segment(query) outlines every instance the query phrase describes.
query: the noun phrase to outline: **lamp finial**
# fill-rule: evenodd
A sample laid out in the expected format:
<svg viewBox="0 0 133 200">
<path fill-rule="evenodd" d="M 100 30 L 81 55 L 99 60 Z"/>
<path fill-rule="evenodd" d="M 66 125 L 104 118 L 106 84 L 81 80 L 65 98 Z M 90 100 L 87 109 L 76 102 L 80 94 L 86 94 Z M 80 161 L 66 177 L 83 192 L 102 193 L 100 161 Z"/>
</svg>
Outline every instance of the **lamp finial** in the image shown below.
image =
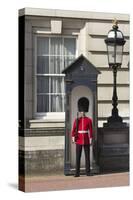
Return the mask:
<svg viewBox="0 0 133 200">
<path fill-rule="evenodd" d="M 114 29 L 118 29 L 118 21 L 115 17 L 113 21 L 112 20 L 113 26 Z"/>
</svg>

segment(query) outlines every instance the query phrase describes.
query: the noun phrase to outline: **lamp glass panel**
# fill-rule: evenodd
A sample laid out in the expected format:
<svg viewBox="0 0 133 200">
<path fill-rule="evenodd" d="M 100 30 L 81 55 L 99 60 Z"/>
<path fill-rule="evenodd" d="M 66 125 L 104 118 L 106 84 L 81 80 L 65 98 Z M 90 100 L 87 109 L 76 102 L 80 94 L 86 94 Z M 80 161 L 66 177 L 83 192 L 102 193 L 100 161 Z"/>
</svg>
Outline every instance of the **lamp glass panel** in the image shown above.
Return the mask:
<svg viewBox="0 0 133 200">
<path fill-rule="evenodd" d="M 117 63 L 121 64 L 122 62 L 123 48 L 123 46 L 121 45 L 117 45 L 116 48 L 116 63 Z"/>
<path fill-rule="evenodd" d="M 115 62 L 115 46 L 113 45 L 108 44 L 107 46 L 108 56 L 108 60 L 109 64 L 114 64 Z"/>
</svg>

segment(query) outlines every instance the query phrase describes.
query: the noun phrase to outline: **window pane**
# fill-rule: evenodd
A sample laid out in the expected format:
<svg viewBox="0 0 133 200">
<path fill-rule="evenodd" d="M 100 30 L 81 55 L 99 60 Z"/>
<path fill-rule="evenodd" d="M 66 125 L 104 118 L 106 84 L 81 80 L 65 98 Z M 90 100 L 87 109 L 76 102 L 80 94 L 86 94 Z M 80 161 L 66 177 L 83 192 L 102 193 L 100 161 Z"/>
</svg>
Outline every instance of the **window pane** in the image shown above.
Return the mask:
<svg viewBox="0 0 133 200">
<path fill-rule="evenodd" d="M 48 74 L 49 72 L 49 57 L 47 56 L 38 56 L 37 59 L 37 73 L 40 74 Z"/>
<path fill-rule="evenodd" d="M 46 77 L 41 76 L 37 77 L 37 93 L 49 93 L 49 78 L 47 77 Z"/>
<path fill-rule="evenodd" d="M 63 112 L 63 107 L 62 104 L 63 106 L 62 101 L 62 95 L 51 95 L 51 112 Z"/>
<path fill-rule="evenodd" d="M 51 38 L 50 42 L 51 40 L 50 45 L 50 54 L 53 55 L 61 55 L 62 53 L 62 39 L 60 38 Z"/>
<path fill-rule="evenodd" d="M 71 57 L 65 56 L 64 59 L 64 67 L 66 68 L 68 66 L 74 61 L 75 57 L 76 56 L 69 56 Z"/>
<path fill-rule="evenodd" d="M 51 77 L 51 89 L 50 93 L 64 93 L 64 77 Z"/>
<path fill-rule="evenodd" d="M 49 53 L 49 38 L 43 37 L 38 37 L 37 40 L 37 55 L 42 55 L 40 56 L 44 55 L 48 55 Z"/>
<path fill-rule="evenodd" d="M 62 96 L 60 95 L 59 94 L 56 98 L 56 104 L 57 108 L 56 112 L 62 112 L 63 111 L 62 106 Z"/>
<path fill-rule="evenodd" d="M 50 74 L 61 74 L 64 67 L 63 64 L 63 60 L 62 56 L 50 56 Z"/>
<path fill-rule="evenodd" d="M 64 38 L 64 55 L 75 55 L 76 51 L 76 39 L 74 38 Z"/>
<path fill-rule="evenodd" d="M 56 112 L 56 95 L 51 95 L 51 112 Z"/>
<path fill-rule="evenodd" d="M 37 112 L 49 112 L 49 96 L 47 95 L 37 95 Z"/>
<path fill-rule="evenodd" d="M 51 77 L 51 89 L 50 93 L 56 93 L 56 79 L 58 78 L 54 77 Z"/>
</svg>

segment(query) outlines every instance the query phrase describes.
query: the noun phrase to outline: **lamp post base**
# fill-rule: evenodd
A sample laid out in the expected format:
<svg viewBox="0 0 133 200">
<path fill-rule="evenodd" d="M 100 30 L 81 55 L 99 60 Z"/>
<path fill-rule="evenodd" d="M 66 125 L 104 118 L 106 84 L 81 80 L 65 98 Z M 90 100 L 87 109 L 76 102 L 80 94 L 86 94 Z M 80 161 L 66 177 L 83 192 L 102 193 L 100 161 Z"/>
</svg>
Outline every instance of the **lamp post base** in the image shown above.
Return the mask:
<svg viewBox="0 0 133 200">
<path fill-rule="evenodd" d="M 119 127 L 117 126 L 122 127 L 128 126 L 126 125 L 128 124 L 123 122 L 123 119 L 120 115 L 119 117 L 119 112 L 116 106 L 117 106 L 117 104 L 113 107 L 112 111 L 112 115 L 107 118 L 107 123 L 104 123 L 104 126 L 112 126 L 110 127 L 114 126 L 117 127 L 115 126 Z"/>
<path fill-rule="evenodd" d="M 125 121 L 124 123 L 122 117 L 118 116 L 117 117 L 115 116 L 111 116 L 107 118 L 107 123 L 105 123 L 104 122 L 103 127 L 127 127 L 128 125 Z"/>
<path fill-rule="evenodd" d="M 118 116 L 112 116 L 108 117 L 107 121 L 109 122 L 107 123 L 114 123 L 119 122 L 120 123 L 121 121 L 121 124 L 123 120 L 122 117 L 121 117 L 117 115 Z"/>
<path fill-rule="evenodd" d="M 115 172 L 128 171 L 129 169 L 129 127 L 127 123 L 120 122 L 117 122 L 113 123 L 105 123 L 103 127 L 98 128 L 98 164 L 100 172 Z"/>
</svg>

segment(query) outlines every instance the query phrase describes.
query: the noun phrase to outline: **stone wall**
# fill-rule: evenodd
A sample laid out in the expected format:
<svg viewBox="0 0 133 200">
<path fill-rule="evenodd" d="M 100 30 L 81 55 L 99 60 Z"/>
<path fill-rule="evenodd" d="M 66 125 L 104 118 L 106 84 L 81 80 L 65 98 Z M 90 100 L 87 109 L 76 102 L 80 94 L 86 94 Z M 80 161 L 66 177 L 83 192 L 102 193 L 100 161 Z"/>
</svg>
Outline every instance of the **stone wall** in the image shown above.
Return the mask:
<svg viewBox="0 0 133 200">
<path fill-rule="evenodd" d="M 51 129 L 43 128 L 39 129 L 35 128 L 37 129 L 26 129 L 24 130 L 20 129 L 19 144 L 19 173 L 22 175 L 32 175 L 32 174 L 36 175 L 43 174 L 60 173 L 64 174 L 64 128 L 55 129 L 57 128 Z"/>
<path fill-rule="evenodd" d="M 28 151 L 19 151 L 20 161 L 23 166 L 22 162 L 24 161 L 25 176 L 26 175 L 31 175 L 48 174 L 48 175 L 56 173 L 64 173 L 64 151 L 63 149 L 59 150 L 61 149 L 57 150 L 46 150 Z M 20 174 L 23 174 L 23 168 L 21 165 Z"/>
<path fill-rule="evenodd" d="M 53 115 L 51 118 L 56 121 L 56 123 L 46 121 L 45 117 L 40 120 L 36 115 L 35 80 L 35 64 L 36 54 L 35 56 L 36 48 L 35 43 L 37 35 L 52 36 L 51 20 L 60 21 L 60 30 L 62 31 L 59 36 L 63 35 L 77 37 L 77 57 L 81 54 L 85 55 L 101 72 L 98 78 L 98 126 L 102 126 L 111 112 L 111 102 L 113 86 L 113 78 L 112 71 L 108 68 L 106 47 L 104 41 L 105 38 L 108 32 L 112 27 L 112 20 L 114 17 L 118 19 L 120 30 L 124 33 L 126 41 L 124 52 L 122 68 L 118 70 L 118 91 L 119 105 L 118 107 L 121 115 L 125 121 L 129 121 L 129 39 L 129 15 L 121 14 L 86 12 L 72 11 L 50 10 L 30 8 L 27 8 L 20 10 L 20 16 L 24 16 L 24 59 L 24 64 L 22 71 L 25 73 L 19 77 L 23 76 L 24 86 L 24 117 L 25 121 L 23 130 L 20 130 L 20 140 L 19 144 L 20 156 L 20 172 L 25 162 L 25 173 L 39 173 L 52 172 L 58 170 L 63 171 L 64 157 L 64 117 L 57 122 L 57 115 Z M 57 142 L 59 138 L 60 143 Z M 21 87 L 19 92 L 21 93 Z"/>
</svg>

